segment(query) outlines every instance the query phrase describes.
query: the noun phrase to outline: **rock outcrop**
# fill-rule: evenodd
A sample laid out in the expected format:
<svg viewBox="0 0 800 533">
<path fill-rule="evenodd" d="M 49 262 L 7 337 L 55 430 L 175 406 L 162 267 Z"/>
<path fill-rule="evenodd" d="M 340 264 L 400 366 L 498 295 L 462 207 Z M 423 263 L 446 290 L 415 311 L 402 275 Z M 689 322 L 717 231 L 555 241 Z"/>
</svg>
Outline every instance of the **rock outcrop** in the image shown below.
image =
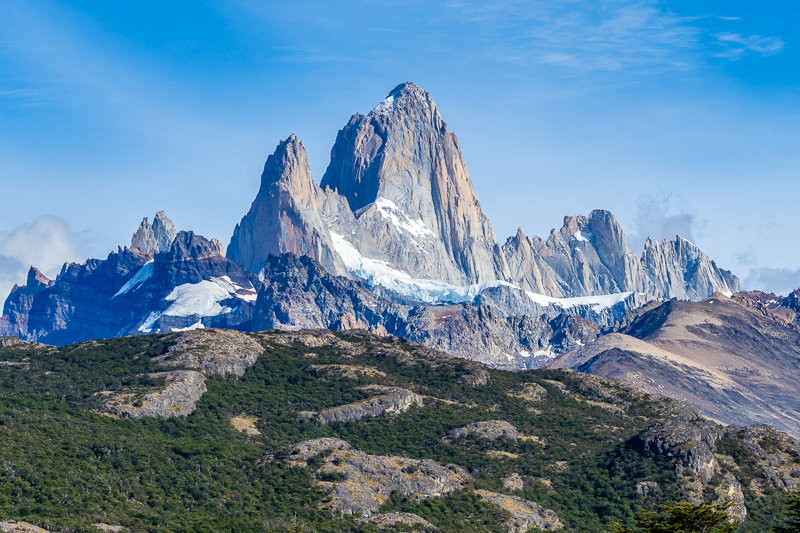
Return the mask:
<svg viewBox="0 0 800 533">
<path fill-rule="evenodd" d="M 219 330 L 195 330 L 182 333 L 168 349 L 167 353 L 152 360 L 161 366 L 181 369 L 149 374 L 151 380 L 164 382 L 164 387 L 131 389 L 116 393 L 108 391 L 101 393 L 106 396 L 105 411 L 114 415 L 128 418 L 187 416 L 194 411 L 197 403 L 206 391 L 205 376 L 210 375 L 242 377 L 247 369 L 252 366 L 264 350 L 262 346 L 246 335 L 235 331 Z"/>
<path fill-rule="evenodd" d="M 538 504 L 518 497 L 506 495 L 484 490 L 474 491 L 485 501 L 493 504 L 510 513 L 511 517 L 505 524 L 506 532 L 511 533 L 526 533 L 532 529 L 536 529 L 549 531 L 561 529 L 563 526 L 555 512 L 549 509 L 545 509 Z"/>
<path fill-rule="evenodd" d="M 401 457 L 369 455 L 358 450 L 337 450 L 327 456 L 316 475 L 322 488 L 331 492 L 324 507 L 347 514 L 360 513 L 367 518 L 377 513 L 381 505 L 395 491 L 408 498 L 419 500 L 441 496 L 462 488 L 464 483 L 471 478 L 462 468 L 454 465 L 443 465 L 431 460 L 418 460 Z"/>
<path fill-rule="evenodd" d="M 518 473 L 513 473 L 508 475 L 503 478 L 503 484 L 506 489 L 512 491 L 522 490 L 524 487 L 524 482 Z"/>
<path fill-rule="evenodd" d="M 506 421 L 500 420 L 491 420 L 489 421 L 481 421 L 469 424 L 465 427 L 449 430 L 441 440 L 446 443 L 451 443 L 467 435 L 473 435 L 491 440 L 495 440 L 502 437 L 513 440 L 517 440 L 521 435 L 513 425 Z"/>
<path fill-rule="evenodd" d="M 752 481 L 749 490 L 761 493 L 766 489 L 777 489 L 788 492 L 795 491 L 798 486 L 796 478 L 800 473 L 800 469 L 792 463 L 800 448 L 800 442 L 784 433 L 778 432 L 769 426 L 759 425 L 748 427 L 731 426 L 723 427 L 688 410 L 684 410 L 680 414 L 668 420 L 657 422 L 633 440 L 637 445 L 658 455 L 670 457 L 674 463 L 682 496 L 691 502 L 698 503 L 705 501 L 707 493 L 711 490 L 716 496 L 715 503 L 730 502 L 734 504 L 726 511 L 736 522 L 743 523 L 748 513 L 742 488 L 736 474 L 742 475 L 746 471 L 761 470 L 759 481 Z M 651 482 L 637 484 L 637 490 L 645 496 L 659 489 Z M 724 453 L 732 446 L 740 449 L 735 458 Z"/>
<path fill-rule="evenodd" d="M 330 438 L 324 437 L 298 443 L 291 448 L 290 459 L 296 466 L 307 466 L 306 462 L 310 459 L 324 452 L 332 450 L 347 450 L 351 449 L 350 444 L 343 440 L 336 438 Z"/>
<path fill-rule="evenodd" d="M 11 533 L 47 533 L 47 530 L 41 528 L 32 524 L 25 522 L 14 520 L 5 520 L 0 522 L 0 532 Z"/>
<path fill-rule="evenodd" d="M 164 387 L 156 391 L 143 394 L 129 393 L 115 394 L 109 397 L 105 404 L 107 411 L 116 415 L 130 418 L 187 416 L 194 411 L 197 403 L 206 391 L 205 378 L 201 372 L 193 371 L 174 371 L 150 374 L 149 377 L 154 380 L 164 379 L 167 383 Z"/>
<path fill-rule="evenodd" d="M 228 330 L 217 330 L 211 331 L 196 330 L 183 333 L 178 338 L 168 349 L 168 353 L 157 359 L 162 366 L 178 366 L 184 368 L 200 370 L 207 374 L 212 374 L 224 377 L 229 374 L 239 377 L 243 376 L 247 368 L 253 365 L 258 358 L 264 351 L 263 347 L 249 336 L 239 332 Z"/>
<path fill-rule="evenodd" d="M 405 532 L 409 526 L 413 529 L 409 531 L 417 532 L 432 531 L 438 529 L 422 518 L 415 514 L 402 512 L 403 513 L 383 513 L 361 518 L 357 522 L 373 524 L 380 530 L 389 528 L 394 529 L 400 526 Z"/>
<path fill-rule="evenodd" d="M 363 401 L 334 407 L 323 410 L 317 414 L 318 420 L 325 425 L 348 420 L 358 420 L 365 417 L 374 417 L 401 413 L 409 409 L 413 405 L 424 406 L 422 396 L 402 388 L 377 385 L 370 385 L 364 389 L 382 393 L 381 394 Z"/>
</svg>

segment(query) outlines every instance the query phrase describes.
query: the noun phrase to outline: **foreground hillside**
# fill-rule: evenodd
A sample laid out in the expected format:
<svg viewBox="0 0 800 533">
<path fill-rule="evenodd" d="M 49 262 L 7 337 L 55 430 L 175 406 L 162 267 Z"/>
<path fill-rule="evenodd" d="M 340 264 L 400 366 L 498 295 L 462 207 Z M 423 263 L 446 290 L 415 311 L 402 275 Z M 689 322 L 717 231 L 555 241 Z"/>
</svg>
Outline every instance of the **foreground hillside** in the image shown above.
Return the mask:
<svg viewBox="0 0 800 533">
<path fill-rule="evenodd" d="M 57 348 L 10 339 L 0 341 L 0 519 L 20 520 L 56 531 L 98 531 L 117 525 L 133 531 L 357 531 L 437 529 L 457 532 L 551 530 L 599 532 L 618 518 L 630 522 L 635 510 L 670 500 L 734 500 L 733 514 L 744 532 L 766 531 L 779 519 L 784 490 L 796 490 L 800 469 L 800 443 L 766 426 L 726 428 L 704 419 L 684 404 L 651 396 L 606 379 L 564 370 L 499 371 L 401 340 L 358 332 L 321 331 L 241 333 L 222 330 L 200 330 L 177 334 L 152 335 L 93 341 Z"/>
</svg>

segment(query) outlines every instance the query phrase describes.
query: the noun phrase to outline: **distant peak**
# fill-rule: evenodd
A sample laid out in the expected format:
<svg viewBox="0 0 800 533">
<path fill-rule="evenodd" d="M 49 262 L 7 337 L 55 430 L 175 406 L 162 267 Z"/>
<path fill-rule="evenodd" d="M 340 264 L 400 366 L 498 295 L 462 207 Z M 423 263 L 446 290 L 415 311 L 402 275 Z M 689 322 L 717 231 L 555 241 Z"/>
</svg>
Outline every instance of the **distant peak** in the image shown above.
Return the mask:
<svg viewBox="0 0 800 533">
<path fill-rule="evenodd" d="M 147 217 L 144 218 L 138 229 L 133 235 L 131 239 L 131 249 L 137 249 L 143 252 L 163 252 L 169 249 L 177 233 L 175 226 L 167 216 L 163 210 L 157 212 L 151 225 Z"/>
</svg>

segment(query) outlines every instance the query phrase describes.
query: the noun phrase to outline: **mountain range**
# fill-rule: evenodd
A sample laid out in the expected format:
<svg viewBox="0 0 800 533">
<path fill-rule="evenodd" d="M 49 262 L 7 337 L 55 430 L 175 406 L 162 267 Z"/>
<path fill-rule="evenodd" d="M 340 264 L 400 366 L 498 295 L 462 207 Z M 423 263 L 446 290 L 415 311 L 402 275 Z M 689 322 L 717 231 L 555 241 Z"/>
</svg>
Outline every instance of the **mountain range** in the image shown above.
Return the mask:
<svg viewBox="0 0 800 533">
<path fill-rule="evenodd" d="M 313 179 L 304 145 L 294 134 L 281 141 L 266 161 L 255 200 L 234 230 L 226 251 L 219 241 L 176 229 L 164 212 L 157 213 L 152 224 L 145 218 L 128 245 L 100 260 L 66 264 L 55 280 L 49 280 L 32 266 L 26 284 L 11 290 L 0 318 L 0 335 L 58 345 L 92 339 L 208 328 L 244 330 L 323 328 L 338 330 L 361 329 L 411 339 L 438 350 L 505 370 L 559 366 L 619 378 L 649 391 L 686 400 L 708 416 L 724 423 L 769 423 L 799 436 L 798 407 L 790 394 L 800 382 L 797 291 L 785 299 L 743 292 L 738 279 L 681 236 L 659 242 L 648 239 L 640 256 L 630 250 L 622 227 L 610 212 L 598 209 L 585 216 L 569 216 L 545 238 L 527 236 L 521 228 L 501 245 L 477 198 L 456 135 L 449 130 L 430 94 L 410 82 L 399 85 L 367 115 L 354 114 L 334 140 L 330 162 L 319 184 Z"/>
</svg>

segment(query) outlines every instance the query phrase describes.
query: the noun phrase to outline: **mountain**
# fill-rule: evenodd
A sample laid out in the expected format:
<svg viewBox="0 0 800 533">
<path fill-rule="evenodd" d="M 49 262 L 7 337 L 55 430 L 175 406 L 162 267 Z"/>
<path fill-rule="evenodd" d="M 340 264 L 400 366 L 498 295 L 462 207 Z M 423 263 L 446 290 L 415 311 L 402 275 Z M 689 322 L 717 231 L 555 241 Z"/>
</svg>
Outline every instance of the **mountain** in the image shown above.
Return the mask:
<svg viewBox="0 0 800 533">
<path fill-rule="evenodd" d="M 261 179 L 260 189 L 248 213 L 235 228 L 227 253 L 228 258 L 257 274 L 269 256 L 290 253 L 308 256 L 318 261 L 331 271 L 344 274 L 346 270 L 339 257 L 335 252 L 328 229 L 321 217 L 325 195 L 311 178 L 307 154 L 302 143 L 293 135 L 286 140 L 282 140 L 273 154 L 268 157 Z"/>
<path fill-rule="evenodd" d="M 207 329 L 106 339 L 58 347 L 0 340 L 0 481 L 0 529 L 23 528 L 19 520 L 52 531 L 305 531 L 367 533 L 379 530 L 491 533 L 502 531 L 575 531 L 601 533 L 619 519 L 631 525 L 636 509 L 654 509 L 665 501 L 733 500 L 730 515 L 745 533 L 768 531 L 780 522 L 784 494 L 798 489 L 800 442 L 767 426 L 723 426 L 703 418 L 686 404 L 645 393 L 616 381 L 574 372 L 554 370 L 511 372 L 489 369 L 406 340 L 356 331 L 335 333 L 325 330 L 243 332 Z"/>
<path fill-rule="evenodd" d="M 568 368 L 622 380 L 643 390 L 688 402 L 709 418 L 728 424 L 769 424 L 796 436 L 800 436 L 800 406 L 797 401 L 797 392 L 800 388 L 800 331 L 794 315 L 785 312 L 790 309 L 770 297 L 766 306 L 764 293 L 740 293 L 731 298 L 719 293 L 700 302 L 674 301 L 649 306 L 632 312 L 612 333 L 602 336 L 590 344 L 560 355 L 546 364 L 551 367 Z"/>
<path fill-rule="evenodd" d="M 153 331 L 168 331 L 209 326 L 248 327 L 260 282 L 256 277 L 222 255 L 222 246 L 216 239 L 208 240 L 191 232 L 175 232 L 174 224 L 160 211 L 150 227 L 146 218 L 131 240 L 131 246 L 111 253 L 105 260 L 91 259 L 84 264 L 66 263 L 56 280 L 48 280 L 32 267 L 26 286 L 14 288 L 5 302 L 0 334 L 59 345 L 85 340 Z"/>
<path fill-rule="evenodd" d="M 372 290 L 383 290 L 426 303 L 454 304 L 472 301 L 487 288 L 500 294 L 486 298 L 502 315 L 535 314 L 554 301 L 548 299 L 603 297 L 616 294 L 624 299 L 638 295 L 626 304 L 630 308 L 652 299 L 701 299 L 717 292 L 732 294 L 743 289 L 735 275 L 721 269 L 695 246 L 681 238 L 661 243 L 648 242 L 641 258 L 629 251 L 624 232 L 612 214 L 598 209 L 588 216 L 566 216 L 561 230 L 552 232 L 546 240 L 527 237 L 521 229 L 501 247 L 475 193 L 456 135 L 450 132 L 430 94 L 410 82 L 399 85 L 367 115 L 355 114 L 338 134 L 332 150 L 330 163 L 318 187 L 312 179 L 303 145 L 293 134 L 267 160 L 257 196 L 250 210 L 235 229 L 228 250 L 228 258 L 259 274 L 269 255 L 289 252 L 318 260 L 329 273 L 363 279 Z M 609 326 L 618 316 L 585 316 Z M 575 302 L 562 302 L 565 309 Z"/>
<path fill-rule="evenodd" d="M 381 103 L 366 116 L 355 114 L 339 133 L 331 153 L 331 161 L 320 184 L 343 195 L 359 221 L 374 237 L 379 235 L 382 252 L 392 266 L 416 278 L 433 279 L 459 285 L 495 280 L 509 281 L 510 274 L 489 221 L 482 211 L 467 170 L 457 137 L 448 130 L 431 95 L 410 82 L 396 86 Z"/>
</svg>

